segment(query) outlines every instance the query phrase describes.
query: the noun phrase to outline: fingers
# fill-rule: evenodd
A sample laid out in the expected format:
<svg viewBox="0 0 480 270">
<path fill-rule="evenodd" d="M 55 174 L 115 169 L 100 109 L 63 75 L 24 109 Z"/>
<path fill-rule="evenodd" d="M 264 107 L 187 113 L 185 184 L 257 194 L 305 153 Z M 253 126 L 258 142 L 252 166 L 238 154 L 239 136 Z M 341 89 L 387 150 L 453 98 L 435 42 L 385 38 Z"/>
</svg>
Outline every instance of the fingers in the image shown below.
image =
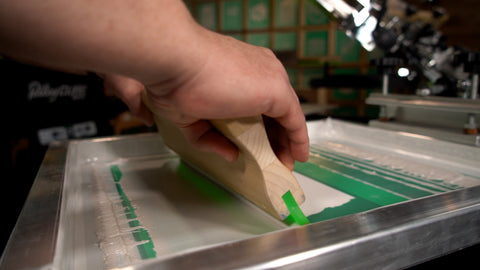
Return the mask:
<svg viewBox="0 0 480 270">
<path fill-rule="evenodd" d="M 271 138 L 277 137 L 275 149 L 278 158 L 289 168 L 293 168 L 294 160 L 303 161 L 308 160 L 309 150 L 308 136 L 305 119 L 295 92 L 291 86 L 285 69 L 275 56 L 272 51 L 243 43 L 231 38 L 227 38 L 212 32 L 204 35 L 207 46 L 201 47 L 208 49 L 204 52 L 208 55 L 201 67 L 193 72 L 193 76 L 185 76 L 166 82 L 147 84 L 147 88 L 152 91 L 155 107 L 167 118 L 175 123 L 196 124 L 185 127 L 184 133 L 189 137 L 189 141 L 212 152 L 217 152 L 228 159 L 232 159 L 232 146 L 226 138 L 219 139 L 220 133 L 211 133 L 214 129 L 204 121 L 197 123 L 197 119 L 232 119 L 260 115 L 265 115 L 274 119 L 281 128 L 282 132 L 277 134 L 271 134 Z M 165 94 L 165 88 L 173 90 Z M 161 109 L 162 104 L 169 105 Z"/>
<path fill-rule="evenodd" d="M 180 129 L 190 143 L 199 150 L 218 154 L 227 160 L 231 162 L 235 161 L 238 157 L 239 152 L 236 146 L 220 133 L 207 121 L 203 120 L 199 120 L 187 126 L 180 127 Z"/>
<path fill-rule="evenodd" d="M 294 160 L 297 160 L 301 162 L 306 162 L 309 157 L 309 140 L 306 125 L 301 125 L 302 122 L 298 122 L 298 126 L 286 130 L 286 137 L 288 137 L 289 146 L 290 152 Z"/>
<path fill-rule="evenodd" d="M 275 102 L 273 102 L 271 108 L 264 114 L 276 120 L 283 130 L 282 133 L 275 136 L 282 136 L 285 138 L 278 139 L 283 141 L 282 145 L 284 149 L 287 148 L 290 155 L 293 160 L 297 160 L 303 162 L 307 161 L 309 156 L 309 141 L 307 128 L 305 118 L 293 89 L 292 88 L 290 97 L 284 97 L 279 99 Z"/>
<path fill-rule="evenodd" d="M 142 121 L 145 125 L 149 127 L 153 126 L 154 123 L 153 116 L 150 110 L 142 103 L 141 103 L 140 107 L 136 114 L 134 112 L 133 114 Z M 131 109 L 130 109 L 131 111 L 133 110 Z"/>
<path fill-rule="evenodd" d="M 287 137 L 285 131 L 279 124 L 275 119 L 269 117 L 263 116 L 264 123 L 270 145 L 277 157 L 288 169 L 293 170 L 295 160 L 293 158 L 291 154 Z"/>
<path fill-rule="evenodd" d="M 146 126 L 152 126 L 154 122 L 152 113 L 144 103 L 141 97 L 141 92 L 143 91 L 143 87 L 136 87 L 132 84 L 129 89 L 127 84 L 126 87 L 122 92 L 123 96 L 122 100 L 127 106 L 132 114 L 143 122 Z"/>
<path fill-rule="evenodd" d="M 133 115 L 140 119 L 145 125 L 149 126 L 153 126 L 153 116 L 150 111 L 142 101 L 141 97 L 141 93 L 144 89 L 144 85 L 135 80 L 130 78 L 112 74 L 104 76 L 104 87 L 108 89 L 113 91 L 127 106 Z"/>
</svg>

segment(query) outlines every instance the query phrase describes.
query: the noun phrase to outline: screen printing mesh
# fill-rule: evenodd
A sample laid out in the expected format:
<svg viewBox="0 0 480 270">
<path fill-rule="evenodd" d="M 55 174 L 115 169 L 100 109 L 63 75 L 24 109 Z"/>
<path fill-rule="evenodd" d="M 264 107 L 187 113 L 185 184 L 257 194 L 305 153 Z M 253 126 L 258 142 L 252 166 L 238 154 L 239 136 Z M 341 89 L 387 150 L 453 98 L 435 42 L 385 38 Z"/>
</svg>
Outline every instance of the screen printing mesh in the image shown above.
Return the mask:
<svg viewBox="0 0 480 270">
<path fill-rule="evenodd" d="M 202 175 L 183 165 L 178 157 L 171 153 L 161 155 L 122 159 L 116 159 L 107 163 L 102 162 L 92 163 L 95 192 L 96 232 L 105 267 L 110 268 L 133 265 L 152 258 L 166 258 L 179 253 L 244 239 L 286 228 L 290 226 L 277 220 L 246 201 L 216 185 Z M 429 155 L 424 151 L 409 151 L 407 146 L 410 141 L 399 143 L 395 141 L 395 134 L 384 135 L 364 129 L 346 126 L 336 127 L 334 122 L 327 122 L 310 130 L 321 131 L 311 136 L 310 159 L 304 163 L 296 163 L 294 174 L 305 192 L 306 200 L 300 207 L 311 223 L 317 222 L 423 197 L 451 191 L 480 184 L 480 177 L 473 168 L 462 173 L 444 159 Z M 418 143 L 418 148 L 423 146 L 419 140 L 412 140 Z M 453 150 L 458 156 L 457 146 Z"/>
<path fill-rule="evenodd" d="M 135 264 L 147 259 L 167 256 L 190 249 L 247 238 L 284 228 L 286 224 L 281 224 L 257 208 L 216 185 L 205 177 L 182 164 L 175 155 L 155 160 L 136 160 L 95 167 L 96 183 L 97 236 L 104 258 L 106 268 L 118 267 Z M 322 143 L 316 142 L 311 147 L 309 162 L 296 164 L 294 174 L 305 192 L 306 200 L 300 207 L 310 222 L 317 222 L 364 211 L 408 200 L 450 191 L 474 185 L 480 182 L 479 178 L 458 173 L 431 165 L 423 164 L 394 155 L 383 154 L 349 145 L 328 142 Z"/>
</svg>

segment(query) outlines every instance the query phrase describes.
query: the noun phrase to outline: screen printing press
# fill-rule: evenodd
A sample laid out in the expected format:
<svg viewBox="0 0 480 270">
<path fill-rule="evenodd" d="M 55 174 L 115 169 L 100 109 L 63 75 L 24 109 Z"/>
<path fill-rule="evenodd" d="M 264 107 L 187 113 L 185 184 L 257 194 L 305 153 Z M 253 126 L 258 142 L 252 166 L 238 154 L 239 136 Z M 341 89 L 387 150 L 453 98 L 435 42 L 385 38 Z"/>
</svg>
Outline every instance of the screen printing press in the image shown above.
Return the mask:
<svg viewBox="0 0 480 270">
<path fill-rule="evenodd" d="M 164 145 L 159 135 L 151 133 L 53 143 L 47 152 L 20 217 L 2 257 L 0 269 L 226 269 L 239 268 L 260 269 L 283 268 L 315 269 L 374 268 L 393 269 L 404 268 L 480 243 L 480 148 L 438 140 L 423 136 L 374 128 L 331 119 L 308 122 L 311 147 L 309 162 L 296 164 L 294 173 L 305 193 L 306 200 L 300 207 L 310 223 L 302 226 L 280 221 L 243 199 L 230 193 L 187 165 Z"/>
</svg>

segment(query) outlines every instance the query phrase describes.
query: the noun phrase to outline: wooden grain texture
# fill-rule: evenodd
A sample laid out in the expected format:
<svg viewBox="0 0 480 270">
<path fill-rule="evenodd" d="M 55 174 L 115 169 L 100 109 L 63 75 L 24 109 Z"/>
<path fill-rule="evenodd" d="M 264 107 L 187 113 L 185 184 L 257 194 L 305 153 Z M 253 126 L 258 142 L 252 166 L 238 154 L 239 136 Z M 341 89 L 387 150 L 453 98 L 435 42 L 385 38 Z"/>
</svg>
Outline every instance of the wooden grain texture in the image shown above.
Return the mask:
<svg viewBox="0 0 480 270">
<path fill-rule="evenodd" d="M 216 129 L 222 133 L 239 148 L 239 158 L 234 162 L 229 162 L 218 155 L 197 150 L 187 141 L 179 129 L 171 122 L 155 114 L 155 121 L 159 132 L 165 143 L 183 159 L 221 185 L 247 199 L 276 218 L 283 220 L 288 216 L 289 212 L 282 198 L 283 194 L 290 190 L 299 206 L 305 199 L 304 193 L 294 175 L 277 158 L 270 145 L 261 116 L 229 120 L 216 120 L 210 121 Z"/>
</svg>

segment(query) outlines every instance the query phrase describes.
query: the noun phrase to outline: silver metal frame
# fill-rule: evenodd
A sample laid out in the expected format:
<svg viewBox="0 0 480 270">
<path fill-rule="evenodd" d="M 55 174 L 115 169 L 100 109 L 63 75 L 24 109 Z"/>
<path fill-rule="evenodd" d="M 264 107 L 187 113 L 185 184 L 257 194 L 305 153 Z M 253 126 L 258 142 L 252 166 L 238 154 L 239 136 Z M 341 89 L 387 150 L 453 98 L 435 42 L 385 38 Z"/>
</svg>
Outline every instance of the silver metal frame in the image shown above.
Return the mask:
<svg viewBox="0 0 480 270">
<path fill-rule="evenodd" d="M 140 265 L 131 266 L 127 269 L 192 268 L 198 269 L 239 268 L 264 269 L 278 268 L 291 269 L 372 269 L 376 268 L 395 269 L 411 266 L 422 262 L 480 242 L 480 185 L 460 190 L 375 209 L 370 211 L 316 223 L 301 227 L 290 228 L 247 239 L 182 253 L 166 258 L 149 260 Z M 39 269 L 52 268 L 58 227 L 62 187 L 68 143 L 58 143 L 49 148 L 20 217 L 0 262 L 0 269 Z"/>
<path fill-rule="evenodd" d="M 389 118 L 389 121 L 370 120 L 369 126 L 390 130 L 408 132 L 428 136 L 442 140 L 473 146 L 480 146 L 480 134 L 464 134 L 463 131 L 467 124 L 470 128 L 474 128 L 479 121 L 480 109 L 480 100 L 456 98 L 452 97 L 427 96 L 425 97 L 408 95 L 390 94 L 372 93 L 366 100 L 366 104 L 380 105 L 384 113 L 384 117 Z"/>
<path fill-rule="evenodd" d="M 465 99 L 449 97 L 427 96 L 425 97 L 409 95 L 391 94 L 372 93 L 366 101 L 367 104 L 397 107 L 407 107 L 427 109 L 438 111 L 458 112 L 469 113 L 480 113 L 480 100 Z"/>
<path fill-rule="evenodd" d="M 45 156 L 18 220 L 0 260 L 0 269 L 29 269 L 42 268 L 51 264 L 55 255 L 62 194 L 68 145 L 66 142 L 62 143 L 58 142 L 51 145 L 47 151 Z"/>
<path fill-rule="evenodd" d="M 176 256 L 160 262 L 152 261 L 134 269 L 214 269 L 237 268 L 260 269 L 378 269 L 398 269 L 414 265 L 465 247 L 473 245 L 480 241 L 480 186 L 466 189 L 381 208 L 366 212 L 285 230 L 254 238 Z"/>
</svg>

